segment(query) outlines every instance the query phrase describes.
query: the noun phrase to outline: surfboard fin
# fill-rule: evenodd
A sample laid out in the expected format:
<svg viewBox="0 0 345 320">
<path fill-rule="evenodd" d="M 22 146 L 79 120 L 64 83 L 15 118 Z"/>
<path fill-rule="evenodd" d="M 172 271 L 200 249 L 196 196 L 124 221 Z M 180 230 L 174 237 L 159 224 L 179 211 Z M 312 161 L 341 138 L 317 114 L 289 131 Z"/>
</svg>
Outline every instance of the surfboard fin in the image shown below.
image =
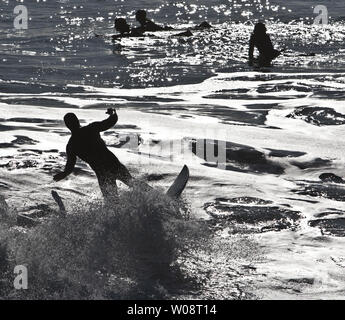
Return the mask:
<svg viewBox="0 0 345 320">
<path fill-rule="evenodd" d="M 185 164 L 183 168 L 175 180 L 166 193 L 169 196 L 173 198 L 178 198 L 181 194 L 185 188 L 189 178 L 189 169 Z"/>
</svg>

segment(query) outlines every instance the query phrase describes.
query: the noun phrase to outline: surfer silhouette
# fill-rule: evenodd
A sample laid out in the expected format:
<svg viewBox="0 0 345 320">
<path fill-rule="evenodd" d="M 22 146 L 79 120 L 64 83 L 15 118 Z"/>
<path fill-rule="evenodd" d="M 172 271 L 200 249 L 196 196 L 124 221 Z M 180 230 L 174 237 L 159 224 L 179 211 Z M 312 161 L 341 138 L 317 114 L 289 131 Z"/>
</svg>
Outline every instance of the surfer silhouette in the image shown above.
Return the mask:
<svg viewBox="0 0 345 320">
<path fill-rule="evenodd" d="M 137 28 L 143 32 L 148 31 L 153 32 L 158 31 L 169 30 L 173 30 L 173 28 L 168 26 L 162 26 L 158 25 L 152 21 L 147 18 L 147 13 L 146 11 L 141 9 L 136 12 L 136 20 L 139 22 L 140 26 L 141 27 Z"/>
<path fill-rule="evenodd" d="M 117 195 L 117 189 L 116 180 L 120 180 L 130 187 L 134 185 L 134 180 L 128 170 L 108 148 L 99 134 L 113 127 L 118 122 L 118 117 L 115 109 L 109 108 L 106 113 L 110 115 L 106 120 L 98 122 L 94 122 L 86 126 L 81 127 L 79 120 L 74 113 L 67 113 L 64 117 L 64 121 L 67 127 L 71 131 L 72 135 L 66 147 L 67 162 L 64 171 L 59 173 L 54 176 L 54 181 L 59 181 L 65 178 L 72 173 L 76 163 L 77 157 L 88 163 L 95 173 L 97 177 L 99 185 L 105 200 L 115 199 Z"/>
<path fill-rule="evenodd" d="M 143 31 L 138 28 L 131 28 L 129 24 L 127 23 L 126 19 L 122 18 L 119 18 L 115 19 L 115 30 L 119 32 L 121 34 L 117 35 L 113 35 L 112 37 L 113 41 L 119 39 L 126 37 L 139 37 L 143 36 Z"/>
<path fill-rule="evenodd" d="M 174 28 L 169 26 L 162 26 L 158 25 L 152 21 L 147 18 L 147 12 L 141 9 L 136 12 L 136 19 L 139 23 L 141 27 L 137 28 L 137 29 L 143 32 L 148 31 L 154 32 L 155 31 L 161 31 L 174 30 Z M 212 28 L 212 27 L 207 21 L 203 21 L 202 23 L 191 29 L 196 30 L 203 30 Z M 187 31 L 179 34 L 176 36 L 190 36 L 192 35 L 190 30 L 188 29 Z"/>
<path fill-rule="evenodd" d="M 249 65 L 253 65 L 255 61 L 260 66 L 270 66 L 272 61 L 280 55 L 279 51 L 274 49 L 270 37 L 266 32 L 267 32 L 266 26 L 262 22 L 258 22 L 255 26 L 253 34 L 251 36 L 249 44 Z M 255 47 L 259 50 L 259 55 L 258 59 L 254 59 L 254 49 Z"/>
<path fill-rule="evenodd" d="M 126 19 L 122 18 L 116 18 L 114 28 L 119 33 L 111 36 L 113 42 L 114 42 L 123 38 L 134 37 L 144 37 L 147 30 L 152 32 L 157 31 L 161 31 L 174 30 L 174 28 L 166 26 L 161 26 L 148 19 L 147 18 L 147 14 L 145 10 L 138 10 L 136 13 L 136 20 L 140 23 L 140 27 L 133 28 L 127 23 Z M 176 34 L 174 36 L 188 37 L 193 36 L 191 30 L 203 30 L 213 28 L 208 22 L 205 21 L 193 28 L 188 28 L 187 31 Z M 95 34 L 96 37 L 104 37 L 104 35 Z"/>
<path fill-rule="evenodd" d="M 114 27 L 117 32 L 119 32 L 119 34 L 111 35 L 110 38 L 111 36 L 113 42 L 117 40 L 119 40 L 123 38 L 134 37 L 140 37 L 144 36 L 143 31 L 142 31 L 138 28 L 131 28 L 130 26 L 124 18 L 116 18 L 114 22 Z M 108 35 L 105 35 L 95 34 L 95 37 L 108 37 Z"/>
<path fill-rule="evenodd" d="M 144 30 L 146 29 L 141 27 L 137 28 L 131 28 L 130 26 L 124 18 L 119 18 L 115 19 L 115 30 L 119 32 L 120 34 L 113 35 L 111 36 L 113 41 L 128 37 L 143 37 L 145 36 L 144 32 L 149 30 Z M 192 36 L 192 34 L 190 30 L 189 29 L 185 32 L 184 32 L 174 35 L 177 36 Z M 148 29 L 152 30 L 154 28 L 148 28 Z M 163 29 L 166 30 L 171 30 L 169 29 Z"/>
</svg>

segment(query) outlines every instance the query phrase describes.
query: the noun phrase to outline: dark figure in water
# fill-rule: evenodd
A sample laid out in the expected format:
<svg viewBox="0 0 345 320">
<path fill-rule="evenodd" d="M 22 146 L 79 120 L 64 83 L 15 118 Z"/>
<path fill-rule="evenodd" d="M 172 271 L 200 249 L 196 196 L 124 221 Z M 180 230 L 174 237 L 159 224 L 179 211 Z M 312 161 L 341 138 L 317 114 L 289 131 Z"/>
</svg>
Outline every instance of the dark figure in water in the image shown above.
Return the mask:
<svg viewBox="0 0 345 320">
<path fill-rule="evenodd" d="M 271 40 L 269 36 L 266 32 L 267 31 L 265 25 L 260 22 L 255 25 L 253 34 L 251 36 L 249 46 L 249 65 L 253 65 L 256 60 L 260 66 L 270 66 L 273 59 L 277 58 L 280 54 L 280 52 L 274 49 Z M 259 55 L 258 59 L 254 59 L 253 55 L 255 46 L 259 50 Z"/>
<path fill-rule="evenodd" d="M 136 20 L 140 23 L 140 27 L 138 29 L 144 32 L 147 31 L 152 31 L 150 32 L 159 31 L 174 30 L 174 28 L 167 26 L 162 26 L 158 25 L 152 21 L 147 18 L 147 12 L 144 10 L 138 10 L 136 13 Z M 207 22 L 205 21 L 191 29 L 198 30 L 200 30 L 209 29 L 213 27 Z M 178 35 L 184 36 L 184 35 L 188 36 L 192 35 L 191 34 L 190 30 L 187 30 L 186 33 L 182 33 Z"/>
<path fill-rule="evenodd" d="M 143 32 L 148 31 L 141 27 L 137 28 L 130 28 L 129 24 L 127 22 L 124 18 L 117 18 L 119 19 L 115 19 L 115 30 L 119 32 L 121 34 L 117 35 L 113 35 L 112 37 L 113 41 L 126 37 L 141 37 L 145 36 Z M 193 35 L 190 30 L 186 30 L 188 31 L 184 32 L 174 35 L 177 36 L 183 36 L 188 37 Z M 152 31 L 152 27 L 151 29 L 149 28 L 150 31 Z M 162 29 L 165 30 L 171 30 L 169 29 Z M 159 26 L 156 25 L 158 28 Z M 154 23 L 152 24 L 155 25 Z M 153 30 L 156 31 L 158 30 Z"/>
<path fill-rule="evenodd" d="M 145 36 L 143 28 L 139 27 L 140 28 L 131 28 L 127 22 L 124 18 L 118 18 L 116 19 L 115 20 L 115 30 L 119 32 L 121 34 L 117 35 L 113 35 L 112 37 L 113 41 L 123 38 L 128 37 L 141 37 Z M 192 34 L 190 30 L 185 31 L 187 32 L 183 32 L 181 33 L 175 35 L 177 36 L 184 36 L 188 37 L 193 35 Z"/>
<path fill-rule="evenodd" d="M 117 35 L 113 35 L 112 38 L 114 40 L 120 39 L 126 37 L 139 37 L 143 36 L 143 31 L 142 31 L 138 28 L 131 28 L 130 26 L 124 18 L 118 18 L 116 19 L 115 20 L 115 24 L 114 26 L 116 31 L 117 31 L 121 34 Z"/>
<path fill-rule="evenodd" d="M 99 122 L 95 122 L 83 127 L 80 126 L 79 120 L 74 113 L 67 113 L 64 117 L 65 124 L 70 130 L 72 135 L 67 145 L 66 151 L 67 157 L 67 162 L 64 171 L 59 173 L 54 176 L 54 181 L 59 181 L 65 178 L 72 173 L 75 166 L 77 157 L 88 163 L 96 174 L 100 188 L 106 201 L 111 200 L 116 198 L 117 192 L 116 180 L 120 180 L 132 188 L 134 182 L 133 178 L 127 169 L 107 147 L 105 143 L 100 136 L 100 132 L 105 131 L 111 128 L 117 123 L 118 119 L 115 109 L 109 108 L 106 113 L 110 115 L 106 120 Z"/>
<path fill-rule="evenodd" d="M 142 31 L 143 32 L 148 31 L 152 32 L 157 31 L 169 30 L 173 30 L 173 28 L 172 27 L 164 26 L 165 27 L 158 25 L 157 24 L 147 18 L 147 12 L 144 10 L 138 10 L 136 13 L 136 20 L 140 23 L 140 27 L 138 29 Z"/>
</svg>

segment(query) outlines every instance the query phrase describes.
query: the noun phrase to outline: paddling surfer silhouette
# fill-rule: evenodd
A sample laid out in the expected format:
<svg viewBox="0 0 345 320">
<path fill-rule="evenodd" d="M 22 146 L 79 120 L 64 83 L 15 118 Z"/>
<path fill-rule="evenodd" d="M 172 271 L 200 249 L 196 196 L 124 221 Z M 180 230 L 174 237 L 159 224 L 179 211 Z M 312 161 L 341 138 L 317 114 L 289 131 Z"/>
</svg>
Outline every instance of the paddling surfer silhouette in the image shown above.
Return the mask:
<svg viewBox="0 0 345 320">
<path fill-rule="evenodd" d="M 119 32 L 121 34 L 112 35 L 111 37 L 113 42 L 114 42 L 123 38 L 134 37 L 143 37 L 145 36 L 144 32 L 149 30 L 149 32 L 152 28 L 147 30 L 144 28 L 138 27 L 140 28 L 131 28 L 130 26 L 124 18 L 119 18 L 115 19 L 115 30 Z M 186 32 L 179 33 L 174 36 L 188 36 L 186 37 L 192 36 L 191 30 L 187 30 Z M 169 29 L 163 29 L 166 30 L 171 30 Z"/>
<path fill-rule="evenodd" d="M 101 138 L 100 133 L 113 127 L 118 122 L 118 117 L 115 109 L 109 108 L 106 113 L 110 116 L 101 122 L 94 122 L 86 126 L 82 127 L 77 116 L 73 113 L 67 113 L 64 117 L 64 121 L 68 129 L 71 131 L 72 135 L 66 147 L 67 162 L 64 171 L 59 173 L 54 176 L 54 181 L 59 181 L 65 178 L 72 173 L 76 163 L 77 157 L 88 163 L 95 173 L 97 177 L 99 185 L 105 200 L 114 200 L 117 196 L 117 189 L 116 180 L 120 180 L 130 187 L 133 187 L 134 183 L 141 183 L 145 188 L 149 186 L 144 183 L 134 179 L 131 175 L 128 170 L 107 147 L 103 139 Z"/>
<path fill-rule="evenodd" d="M 141 9 L 136 12 L 136 19 L 139 23 L 141 27 L 135 28 L 143 32 L 149 31 L 151 32 L 160 31 L 165 31 L 174 30 L 174 28 L 169 26 L 161 26 L 155 23 L 147 18 L 147 13 L 145 10 Z M 203 21 L 202 23 L 191 29 L 196 30 L 203 30 L 212 28 L 212 27 L 207 21 Z M 186 32 L 183 32 L 176 35 L 178 36 L 191 36 L 193 35 L 190 30 L 189 27 Z"/>
<path fill-rule="evenodd" d="M 132 28 L 124 18 L 116 18 L 114 22 L 114 28 L 119 34 L 112 35 L 110 36 L 113 42 L 117 40 L 121 40 L 122 38 L 139 37 L 143 37 L 144 35 L 143 31 L 142 31 L 138 28 Z M 105 35 L 95 34 L 95 37 L 107 37 L 109 36 Z"/>
<path fill-rule="evenodd" d="M 139 28 L 131 28 L 129 24 L 127 23 L 126 19 L 122 18 L 116 18 L 115 21 L 114 26 L 116 31 L 117 31 L 121 34 L 117 35 L 113 35 L 112 38 L 113 41 L 123 38 L 128 37 L 142 37 L 143 35 L 143 31 L 138 29 Z"/>
<path fill-rule="evenodd" d="M 150 21 L 147 17 L 147 13 L 146 11 L 141 9 L 136 12 L 136 20 L 139 22 L 140 26 L 138 29 L 140 29 L 142 32 L 149 31 L 153 32 L 158 31 L 169 30 L 173 30 L 173 28 L 168 26 L 162 26 L 158 25 L 151 20 Z"/>
</svg>

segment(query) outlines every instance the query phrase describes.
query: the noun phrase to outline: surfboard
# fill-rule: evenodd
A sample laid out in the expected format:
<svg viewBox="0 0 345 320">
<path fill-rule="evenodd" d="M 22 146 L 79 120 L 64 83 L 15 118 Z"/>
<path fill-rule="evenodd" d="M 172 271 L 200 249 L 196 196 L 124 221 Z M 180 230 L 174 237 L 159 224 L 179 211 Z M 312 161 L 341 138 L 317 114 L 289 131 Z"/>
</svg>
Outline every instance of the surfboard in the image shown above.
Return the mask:
<svg viewBox="0 0 345 320">
<path fill-rule="evenodd" d="M 175 180 L 166 193 L 169 196 L 173 198 L 178 198 L 181 194 L 185 188 L 187 183 L 189 179 L 189 169 L 185 164 L 183 168 Z"/>
<path fill-rule="evenodd" d="M 169 188 L 166 193 L 169 197 L 174 198 L 178 198 L 184 190 L 186 186 L 189 179 L 189 169 L 185 164 L 184 166 L 177 177 Z M 59 194 L 54 190 L 51 191 L 52 196 L 58 205 L 60 210 L 60 215 L 65 216 L 66 215 L 66 211 L 65 206 Z"/>
</svg>

